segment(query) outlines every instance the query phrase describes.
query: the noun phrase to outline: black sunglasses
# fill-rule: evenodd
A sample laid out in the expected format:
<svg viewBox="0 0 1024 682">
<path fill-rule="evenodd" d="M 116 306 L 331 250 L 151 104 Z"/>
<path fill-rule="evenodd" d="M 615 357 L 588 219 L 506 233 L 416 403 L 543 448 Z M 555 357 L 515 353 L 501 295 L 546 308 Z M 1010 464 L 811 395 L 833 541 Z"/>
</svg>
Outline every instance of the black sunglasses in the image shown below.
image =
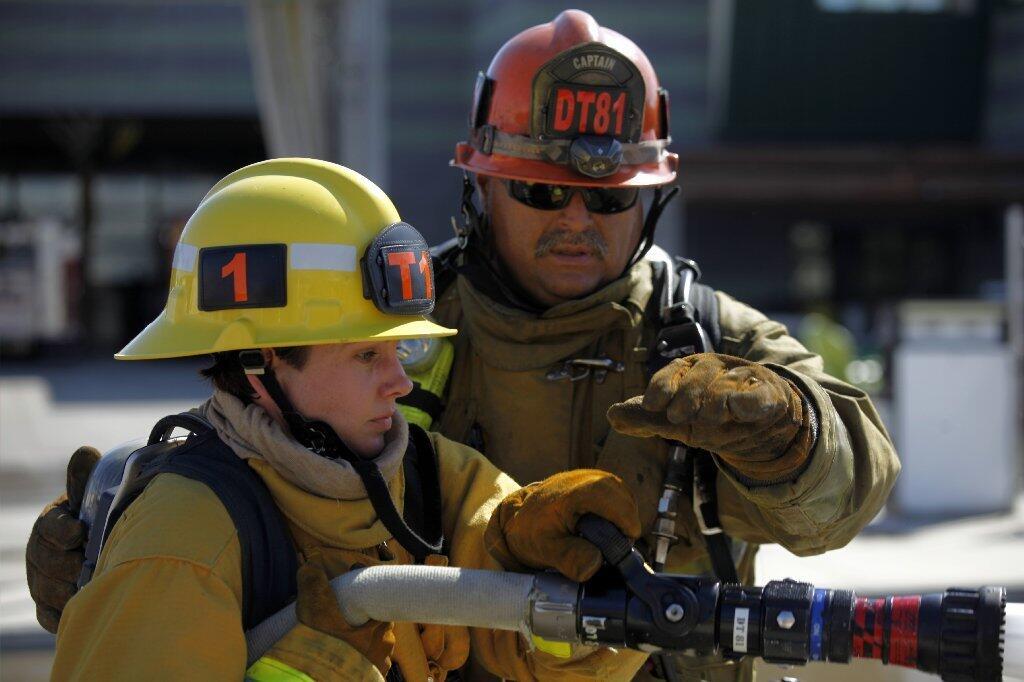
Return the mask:
<svg viewBox="0 0 1024 682">
<path fill-rule="evenodd" d="M 554 210 L 561 209 L 568 205 L 574 193 L 579 192 L 588 211 L 600 214 L 613 214 L 622 212 L 632 207 L 636 202 L 639 192 L 638 188 L 581 187 L 528 182 L 515 180 L 504 180 L 510 197 L 531 208 L 542 210 Z"/>
</svg>

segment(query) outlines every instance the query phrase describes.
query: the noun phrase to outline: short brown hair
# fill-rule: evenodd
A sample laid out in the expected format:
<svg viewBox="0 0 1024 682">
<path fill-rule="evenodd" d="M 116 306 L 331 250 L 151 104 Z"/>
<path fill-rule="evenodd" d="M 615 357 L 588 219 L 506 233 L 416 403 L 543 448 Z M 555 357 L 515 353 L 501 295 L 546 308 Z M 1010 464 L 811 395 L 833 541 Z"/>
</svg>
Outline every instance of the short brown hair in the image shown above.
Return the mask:
<svg viewBox="0 0 1024 682">
<path fill-rule="evenodd" d="M 238 398 L 246 405 L 251 404 L 257 397 L 247 379 L 239 358 L 239 351 L 227 351 L 212 354 L 213 363 L 210 367 L 200 370 L 201 375 L 212 382 L 216 388 L 231 394 Z M 308 360 L 309 354 L 309 346 L 292 346 L 288 347 L 273 348 L 272 352 L 283 361 L 297 369 L 302 369 Z"/>
</svg>

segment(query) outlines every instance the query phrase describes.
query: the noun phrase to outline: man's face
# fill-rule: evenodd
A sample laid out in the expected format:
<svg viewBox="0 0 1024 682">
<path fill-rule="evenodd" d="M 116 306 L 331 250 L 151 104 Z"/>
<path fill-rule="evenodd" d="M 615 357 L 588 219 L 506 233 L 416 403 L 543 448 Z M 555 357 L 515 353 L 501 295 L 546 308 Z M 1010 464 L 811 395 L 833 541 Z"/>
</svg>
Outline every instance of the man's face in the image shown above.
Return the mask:
<svg viewBox="0 0 1024 682">
<path fill-rule="evenodd" d="M 642 210 L 639 199 L 630 209 L 614 214 L 600 214 L 588 211 L 580 194 L 575 192 L 569 203 L 562 209 L 542 210 L 529 207 L 512 198 L 501 180 L 485 176 L 478 177 L 484 201 L 484 209 L 488 214 L 498 256 L 518 285 L 538 303 L 547 307 L 586 296 L 619 277 L 637 247 L 642 227 Z"/>
<path fill-rule="evenodd" d="M 406 375 L 398 359 L 395 341 L 319 345 L 311 346 L 306 364 L 299 370 L 274 356 L 272 366 L 280 384 L 298 412 L 308 419 L 325 421 L 354 452 L 361 457 L 373 457 L 380 453 L 384 445 L 384 435 L 391 427 L 397 399 L 412 391 L 412 383 Z"/>
</svg>

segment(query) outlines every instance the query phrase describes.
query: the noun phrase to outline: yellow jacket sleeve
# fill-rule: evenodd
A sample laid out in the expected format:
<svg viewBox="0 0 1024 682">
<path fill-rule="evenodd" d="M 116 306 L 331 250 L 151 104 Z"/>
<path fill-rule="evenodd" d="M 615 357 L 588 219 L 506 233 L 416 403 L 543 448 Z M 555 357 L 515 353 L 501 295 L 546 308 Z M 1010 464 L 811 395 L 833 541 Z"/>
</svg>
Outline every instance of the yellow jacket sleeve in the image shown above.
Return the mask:
<svg viewBox="0 0 1024 682">
<path fill-rule="evenodd" d="M 798 386 L 815 409 L 819 422 L 819 434 L 806 469 L 793 482 L 764 486 L 749 486 L 720 466 L 719 509 L 724 529 L 737 538 L 759 543 L 778 543 L 797 555 L 811 555 L 846 545 L 878 512 L 884 504 L 901 468 L 892 443 L 869 397 L 864 392 L 825 373 L 822 360 L 789 335 L 785 326 L 722 293 L 717 291 L 722 339 L 720 351 L 768 366 Z"/>
<path fill-rule="evenodd" d="M 135 680 L 184 679 L 207 680 L 242 679 L 245 670 L 246 648 L 241 623 L 241 551 L 232 521 L 214 494 L 202 484 L 166 473 L 156 478 L 118 521 L 104 549 L 92 581 L 70 601 L 63 614 L 57 636 L 57 648 L 52 677 L 57 680 Z"/>
<path fill-rule="evenodd" d="M 446 537 L 450 539 L 450 563 L 455 566 L 493 570 L 504 570 L 487 552 L 483 538 L 490 515 L 501 500 L 519 486 L 475 450 L 431 433 L 438 454 L 443 502 L 443 524 Z M 634 650 L 575 646 L 571 657 L 562 658 L 534 649 L 516 632 L 472 628 L 470 632 L 472 656 L 475 664 L 481 665 L 494 675 L 517 680 L 582 680 L 587 679 L 630 680 L 648 656 Z"/>
<path fill-rule="evenodd" d="M 173 474 L 162 474 L 154 480 L 118 521 L 100 558 L 93 580 L 70 601 L 61 619 L 52 677 L 56 680 L 240 680 L 244 678 L 267 682 L 271 680 L 376 681 L 383 679 L 371 662 L 346 643 L 298 623 L 253 668 L 246 670 L 246 646 L 242 625 L 241 550 L 234 524 L 215 494 L 202 484 Z"/>
</svg>

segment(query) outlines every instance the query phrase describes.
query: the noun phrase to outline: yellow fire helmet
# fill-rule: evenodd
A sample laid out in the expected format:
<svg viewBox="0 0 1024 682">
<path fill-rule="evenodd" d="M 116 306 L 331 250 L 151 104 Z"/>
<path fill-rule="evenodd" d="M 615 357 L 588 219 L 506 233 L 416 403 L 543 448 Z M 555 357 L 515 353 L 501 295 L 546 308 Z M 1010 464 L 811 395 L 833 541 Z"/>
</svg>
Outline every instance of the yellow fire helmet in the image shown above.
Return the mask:
<svg viewBox="0 0 1024 682">
<path fill-rule="evenodd" d="M 412 226 L 402 222 L 392 202 L 374 183 L 348 168 L 318 160 L 296 158 L 262 161 L 229 174 L 210 190 L 185 226 L 174 255 L 168 300 L 162 313 L 114 357 L 126 360 L 169 358 L 243 349 L 343 342 L 448 336 L 457 333 L 425 318 L 434 305 L 433 271 L 426 241 Z"/>
</svg>

